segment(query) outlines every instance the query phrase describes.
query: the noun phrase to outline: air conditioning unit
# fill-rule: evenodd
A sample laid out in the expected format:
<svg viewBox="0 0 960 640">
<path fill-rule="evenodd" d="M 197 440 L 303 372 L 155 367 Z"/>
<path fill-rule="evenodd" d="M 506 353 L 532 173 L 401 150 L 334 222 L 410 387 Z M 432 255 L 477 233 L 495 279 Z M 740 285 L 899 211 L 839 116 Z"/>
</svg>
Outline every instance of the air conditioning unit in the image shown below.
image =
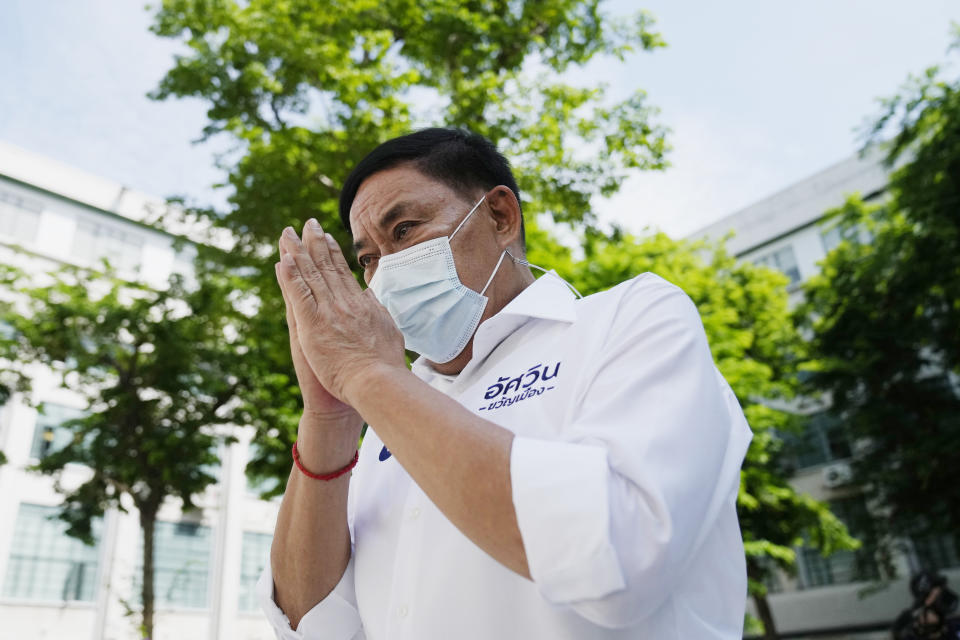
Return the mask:
<svg viewBox="0 0 960 640">
<path fill-rule="evenodd" d="M 836 488 L 847 484 L 852 481 L 853 475 L 852 470 L 849 463 L 833 463 L 822 468 L 822 477 L 823 485 L 828 488 Z"/>
</svg>

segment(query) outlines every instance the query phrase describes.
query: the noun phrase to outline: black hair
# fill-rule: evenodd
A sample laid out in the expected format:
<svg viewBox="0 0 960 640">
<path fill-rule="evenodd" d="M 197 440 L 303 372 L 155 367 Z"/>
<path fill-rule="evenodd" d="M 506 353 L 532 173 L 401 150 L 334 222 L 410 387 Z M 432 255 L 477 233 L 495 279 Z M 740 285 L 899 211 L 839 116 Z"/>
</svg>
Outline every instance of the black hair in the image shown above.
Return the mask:
<svg viewBox="0 0 960 640">
<path fill-rule="evenodd" d="M 477 188 L 487 191 L 499 185 L 511 188 L 519 204 L 520 194 L 508 161 L 488 138 L 461 128 L 427 128 L 383 142 L 358 163 L 348 176 L 340 193 L 339 210 L 341 219 L 348 232 L 352 234 L 349 218 L 351 206 L 362 183 L 373 174 L 407 163 L 425 175 L 443 183 L 467 199 L 471 199 Z M 524 242 L 525 232 L 521 214 L 521 242 Z"/>
</svg>

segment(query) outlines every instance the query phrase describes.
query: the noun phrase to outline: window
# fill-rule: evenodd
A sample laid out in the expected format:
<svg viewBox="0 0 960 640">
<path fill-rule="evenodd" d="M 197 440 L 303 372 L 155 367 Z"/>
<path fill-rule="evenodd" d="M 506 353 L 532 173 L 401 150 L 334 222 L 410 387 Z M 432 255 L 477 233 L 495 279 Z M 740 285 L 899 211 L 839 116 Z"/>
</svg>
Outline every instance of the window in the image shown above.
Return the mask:
<svg viewBox="0 0 960 640">
<path fill-rule="evenodd" d="M 39 202 L 23 198 L 10 192 L 0 190 L 0 234 L 11 237 L 18 242 L 31 243 L 35 241 L 39 225 L 42 206 Z"/>
<path fill-rule="evenodd" d="M 803 469 L 850 457 L 852 453 L 850 441 L 842 421 L 830 412 L 820 412 L 810 416 L 801 433 L 783 433 L 786 454 L 796 470 Z"/>
<path fill-rule="evenodd" d="M 829 253 L 843 241 L 865 244 L 869 244 L 873 238 L 872 233 L 861 225 L 852 226 L 847 226 L 832 222 L 830 226 L 822 230 L 820 234 L 825 253 Z"/>
<path fill-rule="evenodd" d="M 837 584 L 845 584 L 862 581 L 870 581 L 879 579 L 879 572 L 876 564 L 872 558 L 872 554 L 860 550 L 854 551 L 839 551 L 824 558 L 819 551 L 808 548 L 801 548 L 797 557 L 798 565 L 802 565 L 801 578 L 801 588 L 806 589 Z"/>
<path fill-rule="evenodd" d="M 189 522 L 156 522 L 154 534 L 154 578 L 155 606 L 205 608 L 208 600 L 208 586 L 211 545 L 210 528 Z M 136 571 L 134 577 L 134 599 L 139 602 L 141 592 L 143 543 L 141 532 Z"/>
<path fill-rule="evenodd" d="M 754 263 L 761 266 L 766 266 L 780 271 L 788 277 L 789 281 L 788 286 L 792 286 L 800 282 L 801 276 L 794 252 L 792 246 L 788 245 L 754 260 Z"/>
<path fill-rule="evenodd" d="M 859 236 L 865 235 L 857 229 L 838 224 L 834 224 L 828 228 L 822 231 L 820 234 L 825 253 L 829 253 L 843 241 L 855 242 L 859 240 Z"/>
<path fill-rule="evenodd" d="M 763 572 L 762 584 L 766 587 L 768 593 L 780 593 L 784 591 L 783 572 L 773 560 L 765 555 L 758 557 L 752 557 L 750 561 L 757 564 Z"/>
<path fill-rule="evenodd" d="M 71 254 L 79 260 L 90 263 L 96 262 L 104 257 L 108 258 L 113 267 L 124 270 L 133 270 L 140 266 L 144 241 L 142 236 L 122 229 L 116 226 L 84 220 L 79 220 Z"/>
<path fill-rule="evenodd" d="M 821 239 L 825 253 L 829 253 L 841 243 L 845 239 L 845 235 L 842 231 L 840 227 L 835 225 L 821 232 Z"/>
<path fill-rule="evenodd" d="M 255 593 L 255 585 L 265 565 L 265 561 L 271 545 L 272 535 L 252 532 L 244 532 L 243 535 L 240 586 L 239 611 L 254 611 L 258 609 Z"/>
<path fill-rule="evenodd" d="M 70 420 L 83 417 L 85 412 L 58 404 L 50 403 L 44 403 L 36 422 L 30 456 L 35 459 L 41 459 L 53 452 L 62 448 L 73 439 L 73 431 L 61 425 Z"/>
<path fill-rule="evenodd" d="M 863 546 L 855 551 L 839 551 L 827 557 L 822 556 L 819 551 L 805 547 L 798 549 L 797 564 L 801 588 L 806 589 L 829 585 L 875 580 L 879 579 L 879 569 L 874 557 L 869 531 L 863 527 L 870 520 L 863 498 L 858 496 L 830 502 L 830 510 L 846 525 L 851 534 L 861 540 Z"/>
<path fill-rule="evenodd" d="M 94 546 L 89 546 L 77 539 L 66 535 L 67 524 L 55 518 L 58 508 L 27 504 L 20 504 L 15 525 L 10 555 L 3 587 L 3 597 L 45 601 L 95 601 L 98 566 L 98 545 L 100 536 L 101 520 L 95 520 L 93 524 Z"/>
<path fill-rule="evenodd" d="M 934 571 L 960 566 L 960 554 L 958 554 L 958 540 L 956 536 L 950 535 L 931 535 L 914 539 L 913 544 L 920 566 L 926 569 Z"/>
</svg>

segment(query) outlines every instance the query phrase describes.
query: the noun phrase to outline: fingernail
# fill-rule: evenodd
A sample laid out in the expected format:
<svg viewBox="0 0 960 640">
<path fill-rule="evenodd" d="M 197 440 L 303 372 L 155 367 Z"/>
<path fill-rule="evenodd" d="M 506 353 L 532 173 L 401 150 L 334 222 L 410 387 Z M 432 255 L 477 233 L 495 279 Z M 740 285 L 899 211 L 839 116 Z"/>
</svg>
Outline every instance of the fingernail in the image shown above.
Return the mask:
<svg viewBox="0 0 960 640">
<path fill-rule="evenodd" d="M 298 246 L 301 244 L 301 241 L 292 227 L 287 227 L 284 231 L 285 235 Z"/>
<path fill-rule="evenodd" d="M 291 254 L 287 253 L 283 253 L 285 254 L 281 258 L 281 262 L 288 266 L 292 266 L 294 264 L 294 260 Z"/>
<path fill-rule="evenodd" d="M 320 230 L 320 225 L 316 219 L 314 218 L 310 218 L 307 223 L 311 228 L 318 230 Z"/>
<path fill-rule="evenodd" d="M 336 240 L 335 239 L 331 234 L 328 233 L 324 235 L 326 240 L 331 246 L 336 246 L 337 244 Z"/>
</svg>

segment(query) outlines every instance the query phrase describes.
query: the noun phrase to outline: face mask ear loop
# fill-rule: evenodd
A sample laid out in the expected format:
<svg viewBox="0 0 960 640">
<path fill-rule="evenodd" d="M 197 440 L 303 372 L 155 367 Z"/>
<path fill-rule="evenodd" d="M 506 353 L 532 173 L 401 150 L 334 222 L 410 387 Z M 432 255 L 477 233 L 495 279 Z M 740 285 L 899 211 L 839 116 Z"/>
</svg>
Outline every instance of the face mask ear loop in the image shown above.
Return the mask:
<svg viewBox="0 0 960 640">
<path fill-rule="evenodd" d="M 508 252 L 505 250 L 501 254 L 501 255 L 494 269 L 480 293 L 481 297 L 483 295 L 491 283 L 497 273 L 502 262 L 505 256 Z"/>
<path fill-rule="evenodd" d="M 458 225 L 448 238 L 448 240 L 452 240 L 469 218 L 477 209 L 481 205 L 485 199 L 486 193 L 474 206 L 463 219 Z"/>
<path fill-rule="evenodd" d="M 522 258 L 518 258 L 510 254 L 508 250 L 505 251 L 515 263 L 539 270 L 540 271 L 547 275 L 552 276 L 558 279 L 571 289 L 572 291 L 578 298 L 582 299 L 583 295 L 570 283 L 558 275 L 534 264 L 528 262 Z"/>
</svg>

